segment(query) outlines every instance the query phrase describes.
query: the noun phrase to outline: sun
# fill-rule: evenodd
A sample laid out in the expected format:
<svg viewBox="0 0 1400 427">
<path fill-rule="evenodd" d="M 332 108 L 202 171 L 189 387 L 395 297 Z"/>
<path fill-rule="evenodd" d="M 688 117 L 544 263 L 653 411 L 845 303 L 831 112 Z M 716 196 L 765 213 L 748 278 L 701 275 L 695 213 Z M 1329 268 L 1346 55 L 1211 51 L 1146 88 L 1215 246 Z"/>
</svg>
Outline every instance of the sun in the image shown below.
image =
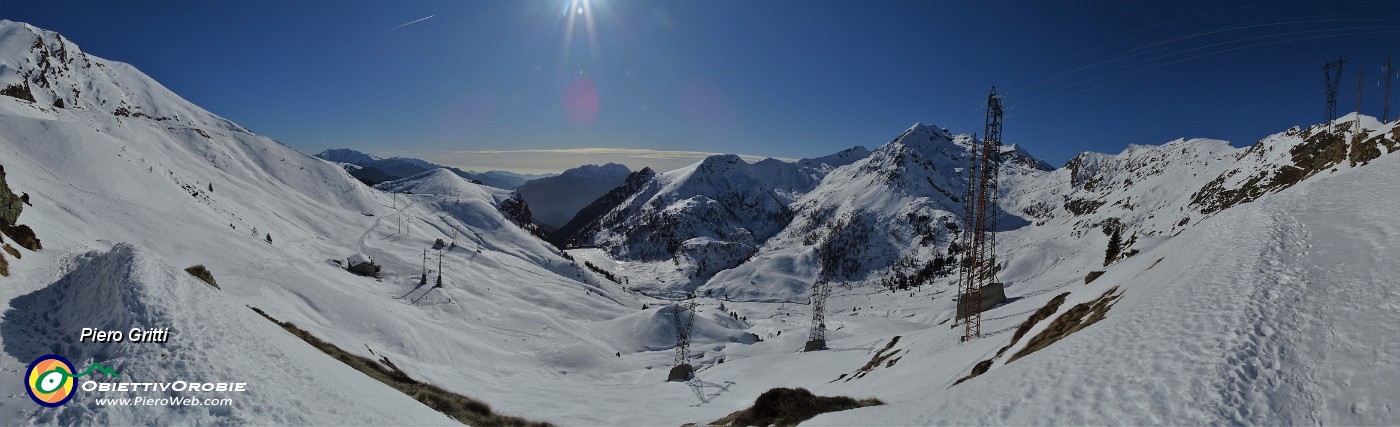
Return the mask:
<svg viewBox="0 0 1400 427">
<path fill-rule="evenodd" d="M 597 37 L 595 14 L 596 2 L 591 0 L 568 0 L 563 4 L 562 17 L 564 24 L 564 33 L 563 54 L 566 58 L 573 46 L 575 31 L 581 27 L 577 24 L 582 21 L 581 29 L 583 30 L 588 49 L 596 49 Z"/>
</svg>

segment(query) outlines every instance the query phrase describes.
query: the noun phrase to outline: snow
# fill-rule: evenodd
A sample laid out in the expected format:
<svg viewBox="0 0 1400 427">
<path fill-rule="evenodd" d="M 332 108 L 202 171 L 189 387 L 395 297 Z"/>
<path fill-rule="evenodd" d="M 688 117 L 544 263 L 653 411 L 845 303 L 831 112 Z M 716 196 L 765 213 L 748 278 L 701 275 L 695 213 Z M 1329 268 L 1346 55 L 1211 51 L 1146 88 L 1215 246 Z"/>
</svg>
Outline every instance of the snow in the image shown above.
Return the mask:
<svg viewBox="0 0 1400 427">
<path fill-rule="evenodd" d="M 9 258 L 11 275 L 0 279 L 0 369 L 17 377 L 35 357 L 55 351 L 78 363 L 101 362 L 132 378 L 246 381 L 250 391 L 232 396 L 232 407 L 98 407 L 86 393 L 56 411 L 30 403 L 19 381 L 0 381 L 0 424 L 447 424 L 452 420 L 325 355 L 248 309 L 254 306 L 360 357 L 387 357 L 412 377 L 483 401 L 500 413 L 568 425 L 673 425 L 710 422 L 744 407 L 772 387 L 805 387 L 817 394 L 880 398 L 888 405 L 824 414 L 806 423 L 816 425 L 1017 424 L 1394 424 L 1400 376 L 1396 292 L 1400 157 L 1388 153 L 1365 164 L 1342 163 L 1247 203 L 1204 215 L 1191 194 L 1217 179 L 1230 189 L 1293 161 L 1286 153 L 1304 142 L 1298 130 L 1266 137 L 1255 151 L 1197 138 L 1079 157 L 1079 167 L 1050 171 L 1023 150 L 1009 148 L 1001 198 L 1007 225 L 997 238 L 1008 302 L 983 313 L 984 337 L 959 344 L 952 277 L 941 276 L 919 288 L 892 292 L 875 285 L 902 259 L 925 262 L 946 250 L 960 207 L 969 138 L 927 124 L 912 127 L 890 144 L 789 166 L 722 155 L 656 177 L 611 214 L 622 225 L 599 232 L 598 247 L 560 251 L 502 215 L 499 205 L 513 193 L 472 183 L 442 168 L 372 188 L 353 180 L 340 165 L 304 155 L 267 137 L 254 135 L 178 98 L 133 68 L 83 54 L 64 39 L 68 55 L 103 66 L 74 65 L 54 80 L 108 89 L 85 91 L 63 109 L 45 103 L 66 92 L 35 89 L 36 103 L 0 96 L 0 156 L 10 187 L 33 198 L 19 218 L 41 237 L 45 249 Z M 1066 303 L 1008 351 L 1015 353 L 1059 315 L 1116 287 L 1121 296 L 1103 320 L 1013 363 L 994 357 L 1024 320 L 1058 294 L 1069 292 Z M 811 327 L 805 290 L 821 271 L 820 250 L 846 250 L 857 237 L 870 242 L 854 274 L 834 287 L 826 319 L 829 351 L 799 353 Z M 692 288 L 700 294 L 691 349 L 699 383 L 666 383 L 674 352 L 674 298 Z M 17 23 L 0 24 L 0 80 L 36 67 L 31 45 L 40 34 L 53 52 L 58 36 Z M 635 241 L 662 247 L 662 259 L 641 262 L 614 243 L 688 215 L 681 258 L 645 236 Z M 127 329 L 136 326 L 172 328 L 168 344 L 77 343 L 76 328 Z M 1139 253 L 1104 267 L 1105 225 L 1119 220 Z M 380 279 L 352 275 L 333 262 L 358 253 L 384 267 Z M 114 116 L 98 98 L 140 105 L 151 117 Z M 898 335 L 891 358 L 855 379 L 856 372 Z M 181 270 L 205 264 L 222 289 L 210 288 Z M 1361 117 L 1367 135 L 1394 134 L 1395 125 Z M 994 359 L 991 370 L 959 385 L 952 384 L 986 359 Z M 806 237 L 834 223 L 862 224 L 848 232 Z M 1103 203 L 1088 213 L 1069 212 L 1070 198 Z M 419 286 L 420 274 L 436 279 L 440 254 L 444 287 Z M 703 217 L 735 206 L 751 206 L 731 219 Z M 620 285 L 582 266 L 586 262 L 622 277 Z M 1107 273 L 1088 285 L 1082 278 L 1096 269 Z M 753 215 L 788 212 L 783 220 Z"/>
<path fill-rule="evenodd" d="M 124 382 L 247 382 L 247 391 L 200 393 L 199 398 L 232 398 L 232 407 L 98 406 L 93 399 L 77 399 L 55 410 L 40 410 L 29 402 L 18 382 L 6 381 L 0 386 L 12 400 L 7 422 L 124 425 L 216 423 L 238 424 L 251 423 L 313 424 L 335 419 L 366 423 L 449 424 L 452 420 L 322 354 L 244 307 L 218 296 L 218 292 L 180 270 L 131 245 L 119 244 L 106 251 L 92 251 L 70 260 L 71 270 L 47 287 L 13 298 L 9 305 L 26 309 L 6 311 L 0 331 L 7 354 L 39 354 L 54 353 L 66 356 L 80 369 L 95 361 L 118 372 Z M 112 343 L 78 343 L 58 337 L 77 337 L 83 327 L 126 332 L 131 327 L 171 327 L 172 342 L 160 345 L 127 341 Z M 154 398 L 190 395 L 166 390 L 145 395 Z"/>
<path fill-rule="evenodd" d="M 676 327 L 674 316 L 677 306 L 672 304 L 665 306 L 637 312 L 599 323 L 593 329 L 593 335 L 607 342 L 620 352 L 633 353 L 673 349 L 676 345 Z M 693 316 L 688 310 L 682 314 L 682 323 L 693 323 L 691 335 L 691 345 L 697 347 L 720 345 L 728 343 L 753 344 L 758 340 L 756 335 L 742 331 L 747 328 L 747 324 L 724 313 L 703 311 Z"/>
<path fill-rule="evenodd" d="M 366 263 L 372 262 L 370 257 L 364 254 L 360 253 L 356 253 L 347 258 L 347 265 L 352 267 L 358 265 Z"/>
<path fill-rule="evenodd" d="M 1093 284 L 1075 287 L 1066 307 L 1104 291 L 1106 286 L 1121 286 L 1125 295 L 1105 320 L 1027 358 L 1002 366 L 953 388 L 956 392 L 926 394 L 927 380 L 887 382 L 888 396 L 904 395 L 903 403 L 825 415 L 811 421 L 813 425 L 857 424 L 869 419 L 897 419 L 906 424 L 1219 424 L 1286 425 L 1311 424 L 1368 425 L 1393 423 L 1400 348 L 1392 343 L 1390 327 L 1400 316 L 1392 301 L 1398 294 L 1383 277 L 1396 271 L 1398 228 L 1383 216 L 1398 207 L 1397 199 L 1372 197 L 1347 189 L 1364 188 L 1381 193 L 1395 190 L 1400 157 L 1388 156 L 1376 166 L 1307 183 L 1273 197 L 1225 211 L 1167 242 L 1115 266 Z M 1005 333 L 970 344 L 960 353 L 989 353 L 1005 343 Z M 1034 308 L 1044 297 L 1023 307 Z"/>
<path fill-rule="evenodd" d="M 383 159 L 379 157 L 351 149 L 345 148 L 340 149 L 327 149 L 313 156 L 336 163 L 341 163 L 362 167 Z"/>
</svg>

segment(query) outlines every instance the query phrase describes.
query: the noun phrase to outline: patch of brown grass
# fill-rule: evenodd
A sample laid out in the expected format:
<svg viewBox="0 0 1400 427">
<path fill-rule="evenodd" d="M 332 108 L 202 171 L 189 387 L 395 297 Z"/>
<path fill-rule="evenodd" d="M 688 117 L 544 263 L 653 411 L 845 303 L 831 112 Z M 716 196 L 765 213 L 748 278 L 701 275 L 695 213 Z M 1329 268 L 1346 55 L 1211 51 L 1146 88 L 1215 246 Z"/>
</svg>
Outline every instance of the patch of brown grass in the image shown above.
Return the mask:
<svg viewBox="0 0 1400 427">
<path fill-rule="evenodd" d="M 1019 341 L 1036 324 L 1054 314 L 1065 301 L 1070 292 L 1065 292 L 1056 296 L 1044 306 L 1039 309 L 1029 317 L 1020 325 L 1013 335 L 1010 343 L 997 352 L 998 357 L 1002 355 Z"/>
<path fill-rule="evenodd" d="M 36 236 L 33 230 L 27 225 L 17 225 L 11 226 L 6 224 L 0 223 L 0 232 L 9 237 L 20 246 L 32 251 L 37 251 L 42 249 L 41 242 Z"/>
<path fill-rule="evenodd" d="M 417 381 L 401 370 L 386 357 L 382 356 L 377 361 L 349 353 L 332 344 L 318 338 L 288 322 L 279 321 L 257 308 L 249 307 L 255 312 L 311 345 L 351 367 L 367 375 L 464 424 L 480 426 L 549 426 L 550 424 L 494 413 L 489 405 L 474 399 L 442 389 L 438 386 Z"/>
<path fill-rule="evenodd" d="M 1119 287 L 1115 286 L 1094 300 L 1076 305 L 1057 318 L 1044 330 L 1030 340 L 1026 346 L 1008 359 L 1007 364 L 1044 348 L 1076 332 L 1105 318 L 1108 311 L 1121 295 L 1115 293 Z"/>
<path fill-rule="evenodd" d="M 794 426 L 819 414 L 884 404 L 880 400 L 872 398 L 858 400 L 853 398 L 843 396 L 831 397 L 814 395 L 804 388 L 774 388 L 765 392 L 758 397 L 752 407 L 732 413 L 725 417 L 715 421 L 710 425 L 753 426 L 766 426 L 773 425 L 782 427 Z"/>
<path fill-rule="evenodd" d="M 994 360 L 1000 357 L 1020 340 L 1033 326 L 1056 312 L 1066 299 L 1070 292 L 1065 292 L 1058 295 L 1030 316 L 1018 327 L 1009 343 L 998 351 L 994 357 L 976 363 L 969 374 L 955 381 L 954 386 L 982 374 L 989 370 Z"/>
<path fill-rule="evenodd" d="M 17 259 L 22 259 L 21 253 L 17 249 L 13 247 L 8 244 L 4 244 L 3 247 L 4 252 L 8 253 Z"/>
</svg>

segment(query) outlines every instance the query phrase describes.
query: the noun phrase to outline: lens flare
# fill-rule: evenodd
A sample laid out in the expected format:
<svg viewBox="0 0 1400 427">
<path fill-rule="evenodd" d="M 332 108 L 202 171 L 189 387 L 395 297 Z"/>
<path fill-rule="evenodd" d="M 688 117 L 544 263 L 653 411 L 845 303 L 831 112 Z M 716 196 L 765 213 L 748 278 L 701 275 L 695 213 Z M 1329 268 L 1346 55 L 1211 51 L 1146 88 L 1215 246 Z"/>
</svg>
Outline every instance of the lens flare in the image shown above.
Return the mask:
<svg viewBox="0 0 1400 427">
<path fill-rule="evenodd" d="M 597 89 L 593 82 L 586 76 L 579 76 L 572 81 L 566 89 L 563 99 L 563 106 L 568 120 L 575 124 L 585 126 L 591 124 L 598 114 L 599 110 L 599 98 Z"/>
</svg>

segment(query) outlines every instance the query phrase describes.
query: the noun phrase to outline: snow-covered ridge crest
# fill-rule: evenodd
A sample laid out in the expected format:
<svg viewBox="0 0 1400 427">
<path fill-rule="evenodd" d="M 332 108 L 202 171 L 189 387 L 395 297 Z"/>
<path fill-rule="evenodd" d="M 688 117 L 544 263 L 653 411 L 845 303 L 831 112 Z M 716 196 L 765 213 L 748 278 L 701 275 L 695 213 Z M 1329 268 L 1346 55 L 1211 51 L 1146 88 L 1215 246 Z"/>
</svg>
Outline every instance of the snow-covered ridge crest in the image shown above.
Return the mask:
<svg viewBox="0 0 1400 427">
<path fill-rule="evenodd" d="M 54 113 L 62 109 L 78 109 L 125 117 L 142 118 L 198 128 L 236 132 L 249 132 L 243 127 L 194 105 L 172 92 L 129 64 L 102 59 L 85 53 L 75 44 L 58 33 L 7 20 L 0 20 L 0 88 L 5 95 L 30 102 L 37 111 Z"/>
</svg>

